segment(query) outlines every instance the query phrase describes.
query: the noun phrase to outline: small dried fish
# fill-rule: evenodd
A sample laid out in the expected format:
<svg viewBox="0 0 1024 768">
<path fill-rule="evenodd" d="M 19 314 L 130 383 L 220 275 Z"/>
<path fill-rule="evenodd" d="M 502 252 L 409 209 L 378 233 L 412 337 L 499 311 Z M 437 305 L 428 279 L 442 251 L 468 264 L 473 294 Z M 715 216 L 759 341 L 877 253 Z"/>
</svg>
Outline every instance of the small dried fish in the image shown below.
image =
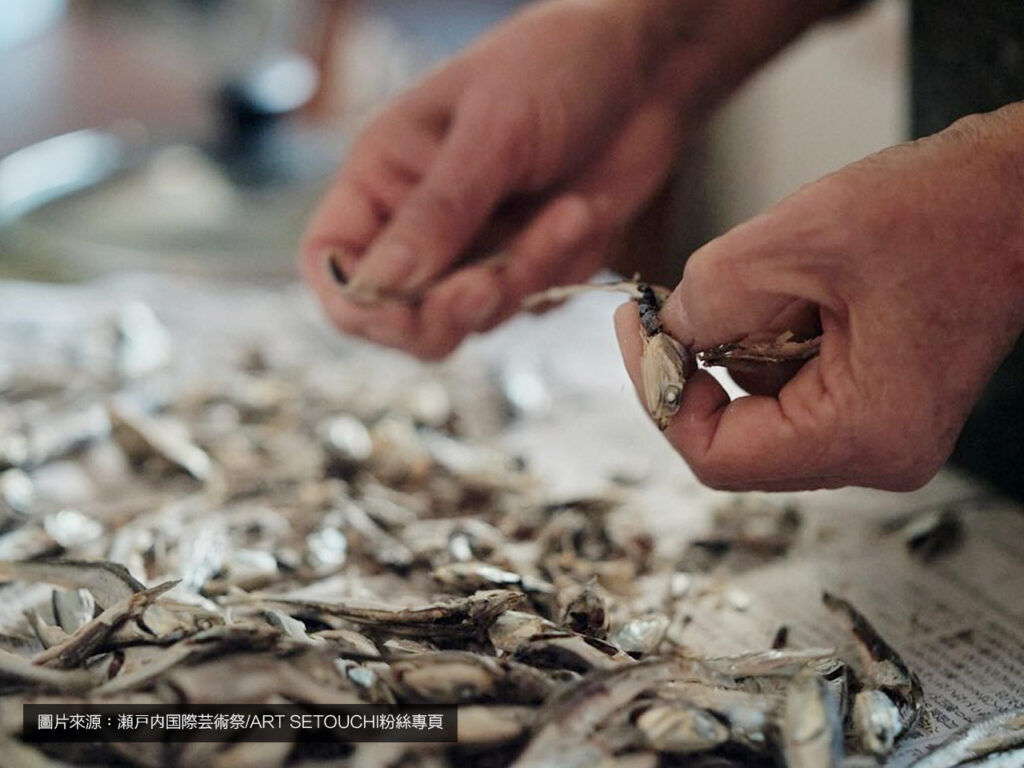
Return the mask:
<svg viewBox="0 0 1024 768">
<path fill-rule="evenodd" d="M 336 511 L 337 516 L 346 530 L 365 541 L 365 551 L 382 564 L 402 571 L 409 568 L 415 558 L 412 551 L 401 541 L 390 534 L 374 521 L 359 504 L 351 503 Z"/>
<path fill-rule="evenodd" d="M 488 630 L 488 636 L 493 646 L 500 652 L 508 654 L 513 654 L 525 647 L 536 637 L 547 634 L 556 634 L 559 630 L 556 624 L 535 614 L 514 610 L 508 610 L 497 617 Z"/>
<path fill-rule="evenodd" d="M 867 752 L 878 757 L 883 757 L 891 752 L 897 739 L 901 735 L 903 727 L 898 708 L 888 696 L 878 689 L 860 690 L 853 699 L 852 721 L 856 735 L 863 749 Z"/>
<path fill-rule="evenodd" d="M 843 756 L 843 735 L 838 705 L 825 681 L 810 670 L 803 670 L 792 678 L 786 700 L 782 723 L 782 746 L 786 764 L 790 768 L 840 768 Z"/>
<path fill-rule="evenodd" d="M 35 493 L 35 487 L 31 478 L 23 470 L 16 468 L 11 468 L 0 473 L 0 522 L 5 522 L 5 519 L 12 515 L 28 515 L 31 511 Z"/>
<path fill-rule="evenodd" d="M 599 589 L 596 578 L 592 577 L 585 585 L 577 585 L 559 596 L 560 601 L 563 605 L 561 619 L 562 624 L 574 632 L 602 639 L 606 637 L 609 625 L 609 618 L 606 600 Z"/>
<path fill-rule="evenodd" d="M 381 657 L 381 653 L 375 644 L 366 636 L 349 629 L 332 629 L 313 633 L 312 637 L 322 639 L 332 647 L 341 657 L 348 658 L 377 659 Z"/>
<path fill-rule="evenodd" d="M 68 637 L 68 633 L 59 627 L 57 627 L 47 624 L 36 610 L 26 610 L 25 616 L 41 644 L 46 649 L 64 642 Z"/>
<path fill-rule="evenodd" d="M 297 702 L 316 704 L 362 703 L 360 698 L 341 676 L 333 673 L 329 679 L 315 679 L 294 662 L 293 657 L 283 658 L 277 653 L 255 652 L 239 654 L 222 659 L 201 662 L 192 666 L 179 665 L 160 680 L 160 687 L 174 690 L 176 698 L 189 704 L 252 703 L 267 703 L 278 697 Z"/>
<path fill-rule="evenodd" d="M 611 642 L 628 654 L 635 656 L 645 656 L 655 652 L 665 637 L 670 624 L 670 619 L 666 615 L 658 613 L 651 613 L 625 622 L 611 637 Z"/>
<path fill-rule="evenodd" d="M 466 561 L 451 563 L 433 570 L 432 576 L 443 586 L 470 593 L 480 590 L 519 586 L 526 594 L 552 594 L 555 588 L 551 583 L 539 578 L 512 572 L 487 563 Z"/>
<path fill-rule="evenodd" d="M 262 650 L 276 643 L 280 636 L 277 631 L 267 626 L 237 624 L 215 627 L 201 632 L 151 655 L 151 661 L 128 672 L 123 672 L 94 690 L 93 694 L 97 696 L 110 696 L 146 686 L 171 669 L 184 662 L 234 650 Z"/>
<path fill-rule="evenodd" d="M 608 757 L 591 737 L 603 721 L 647 690 L 674 679 L 685 676 L 687 665 L 675 660 L 656 659 L 633 664 L 613 670 L 591 674 L 549 702 L 539 716 L 540 728 L 533 736 L 522 753 L 513 764 L 513 768 L 591 768 Z"/>
<path fill-rule="evenodd" d="M 719 674 L 735 678 L 774 676 L 792 677 L 809 664 L 831 660 L 835 655 L 835 648 L 807 648 L 805 649 L 788 649 L 757 651 L 731 657 L 706 658 L 700 660 L 704 667 Z"/>
<path fill-rule="evenodd" d="M 910 731 L 919 720 L 923 706 L 923 694 L 919 678 L 906 664 L 896 651 L 886 642 L 868 620 L 847 601 L 825 591 L 823 601 L 827 608 L 842 617 L 857 642 L 863 668 L 863 676 L 866 687 L 877 689 L 889 697 L 899 709 L 903 732 Z"/>
<path fill-rule="evenodd" d="M 960 729 L 929 753 L 912 764 L 909 768 L 951 768 L 986 757 L 1011 750 L 1016 750 L 1024 744 L 1024 710 L 1015 710 L 994 715 Z"/>
<path fill-rule="evenodd" d="M 111 403 L 109 412 L 114 436 L 129 457 L 138 462 L 154 456 L 159 457 L 200 481 L 209 480 L 216 473 L 216 468 L 208 454 L 196 445 L 185 435 L 154 418 L 132 403 L 122 399 Z"/>
<path fill-rule="evenodd" d="M 803 340 L 795 340 L 794 334 L 789 330 L 778 334 L 757 334 L 749 336 L 737 342 L 719 345 L 698 354 L 699 361 L 705 365 L 727 366 L 738 363 L 775 364 L 797 361 L 803 361 L 817 356 L 820 350 L 821 338 L 817 337 Z"/>
<path fill-rule="evenodd" d="M 691 680 L 673 681 L 656 689 L 658 696 L 680 701 L 694 707 L 714 713 L 728 724 L 732 740 L 752 750 L 763 750 L 767 745 L 770 730 L 776 719 L 782 700 L 778 694 L 755 693 L 723 687 L 728 681 L 700 666 L 693 666 Z"/>
<path fill-rule="evenodd" d="M 311 645 L 319 645 L 325 642 L 324 638 L 313 637 L 308 634 L 304 623 L 280 611 L 271 609 L 263 612 L 268 623 L 280 629 L 284 636 L 296 642 Z"/>
<path fill-rule="evenodd" d="M 648 744 L 657 751 L 681 754 L 689 754 L 711 750 L 725 743 L 730 737 L 730 730 L 711 714 L 698 708 L 676 704 L 656 704 L 643 710 L 636 719 L 635 725 L 643 734 Z"/>
<path fill-rule="evenodd" d="M 54 559 L 29 561 L 0 561 L 0 578 L 16 579 L 32 582 L 44 582 L 74 589 L 87 589 L 101 607 L 109 607 L 145 590 L 145 586 L 134 577 L 124 566 L 113 562 Z"/>
<path fill-rule="evenodd" d="M 562 631 L 556 631 L 535 636 L 518 648 L 514 655 L 517 660 L 536 666 L 586 673 L 592 670 L 606 670 L 633 663 L 635 659 L 614 645 L 598 638 Z"/>
<path fill-rule="evenodd" d="M 178 581 L 170 581 L 132 595 L 104 610 L 100 615 L 83 625 L 63 642 L 49 648 L 35 657 L 32 662 L 37 665 L 49 665 L 64 669 L 77 666 L 96 651 L 122 623 L 137 616 L 158 597 L 176 585 Z"/>
<path fill-rule="evenodd" d="M 450 704 L 478 703 L 497 701 L 508 704 L 536 704 L 542 702 L 552 691 L 554 686 L 550 679 L 531 667 L 505 659 L 492 658 L 472 653 L 456 651 L 442 651 L 423 654 L 392 662 L 387 678 L 401 699 L 409 703 Z"/>
<path fill-rule="evenodd" d="M 43 520 L 44 530 L 59 544 L 66 549 L 71 549 L 98 539 L 104 532 L 103 526 L 97 521 L 73 509 L 62 509 L 46 516 Z"/>
<path fill-rule="evenodd" d="M 321 602 L 267 595 L 255 596 L 259 601 L 285 605 L 296 611 L 305 611 L 339 617 L 358 623 L 370 625 L 404 637 L 465 637 L 483 634 L 494 620 L 502 613 L 520 603 L 523 599 L 520 593 L 503 590 L 489 590 L 478 592 L 468 597 L 411 609 L 401 609 L 384 606 L 368 606 L 351 603 Z"/>
<path fill-rule="evenodd" d="M 683 345 L 664 332 L 658 314 L 665 296 L 646 284 L 638 284 L 640 296 L 636 299 L 640 315 L 642 348 L 640 360 L 640 368 L 642 389 L 647 409 L 660 429 L 664 430 L 681 405 L 683 388 L 687 379 L 696 370 L 696 361 Z"/>
<path fill-rule="evenodd" d="M 394 706 L 398 703 L 389 685 L 384 681 L 375 665 L 358 663 L 349 659 L 339 658 L 335 660 L 335 667 L 353 684 L 359 689 L 363 700 L 375 704 L 386 704 Z"/>
</svg>

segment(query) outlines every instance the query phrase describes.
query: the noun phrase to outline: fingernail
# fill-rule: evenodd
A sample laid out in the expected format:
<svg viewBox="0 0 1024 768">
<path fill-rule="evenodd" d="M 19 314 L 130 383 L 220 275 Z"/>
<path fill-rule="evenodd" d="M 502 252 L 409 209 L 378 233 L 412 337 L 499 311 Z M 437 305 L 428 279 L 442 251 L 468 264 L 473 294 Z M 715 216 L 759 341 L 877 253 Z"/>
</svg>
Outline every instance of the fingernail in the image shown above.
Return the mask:
<svg viewBox="0 0 1024 768">
<path fill-rule="evenodd" d="M 661 313 L 662 320 L 677 340 L 687 346 L 694 344 L 694 330 L 690 318 L 679 291 L 675 291 L 670 296 L 663 307 Z"/>
<path fill-rule="evenodd" d="M 414 275 L 414 269 L 417 263 L 416 255 L 410 247 L 400 242 L 384 246 L 367 254 L 360 267 L 351 278 L 352 289 L 360 289 L 368 287 L 379 288 L 399 289 L 412 287 L 410 278 Z"/>
<path fill-rule="evenodd" d="M 495 292 L 481 293 L 468 293 L 461 298 L 457 312 L 463 326 L 470 330 L 480 330 L 484 328 L 491 322 L 501 303 L 501 296 Z"/>
<path fill-rule="evenodd" d="M 323 258 L 328 272 L 331 278 L 339 285 L 343 286 L 348 283 L 348 279 L 343 270 L 340 263 L 340 258 L 341 254 L 335 249 L 330 249 L 324 252 Z"/>
</svg>

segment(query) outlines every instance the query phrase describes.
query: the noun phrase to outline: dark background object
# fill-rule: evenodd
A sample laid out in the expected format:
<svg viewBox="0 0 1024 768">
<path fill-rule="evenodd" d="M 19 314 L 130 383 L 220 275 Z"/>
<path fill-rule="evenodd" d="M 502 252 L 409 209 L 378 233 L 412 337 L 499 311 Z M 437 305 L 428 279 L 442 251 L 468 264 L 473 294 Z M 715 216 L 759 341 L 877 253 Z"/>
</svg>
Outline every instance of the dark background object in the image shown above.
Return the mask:
<svg viewBox="0 0 1024 768">
<path fill-rule="evenodd" d="M 964 115 L 989 111 L 1024 98 L 1024 4 L 1019 0 L 919 0 L 913 4 L 911 21 L 912 131 L 916 138 L 940 131 Z M 1020 340 L 991 381 L 960 436 L 952 462 L 1017 497 L 1024 498 L 1024 337 Z"/>
</svg>

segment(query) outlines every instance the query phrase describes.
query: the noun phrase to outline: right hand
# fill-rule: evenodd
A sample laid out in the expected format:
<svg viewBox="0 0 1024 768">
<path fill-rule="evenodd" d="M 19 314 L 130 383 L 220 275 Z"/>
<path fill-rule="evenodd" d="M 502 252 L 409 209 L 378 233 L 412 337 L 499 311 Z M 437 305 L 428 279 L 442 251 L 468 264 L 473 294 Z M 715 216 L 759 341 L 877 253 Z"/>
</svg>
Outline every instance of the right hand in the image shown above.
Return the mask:
<svg viewBox="0 0 1024 768">
<path fill-rule="evenodd" d="M 667 177 L 685 132 L 675 100 L 657 89 L 645 64 L 650 56 L 649 25 L 638 16 L 645 3 L 617 0 L 583 3 L 573 0 L 550 0 L 527 9 L 388 106 L 362 133 L 309 227 L 302 250 L 303 271 L 332 320 L 342 330 L 428 358 L 444 357 L 469 333 L 489 329 L 516 313 L 524 296 L 552 285 L 583 281 L 605 264 L 619 233 Z M 501 218 L 496 212 L 509 201 L 531 212 L 497 263 L 459 264 L 468 247 Z M 336 265 L 353 286 L 422 295 L 417 303 L 390 301 L 370 308 L 344 298 L 325 261 L 328 251 L 336 252 Z"/>
</svg>

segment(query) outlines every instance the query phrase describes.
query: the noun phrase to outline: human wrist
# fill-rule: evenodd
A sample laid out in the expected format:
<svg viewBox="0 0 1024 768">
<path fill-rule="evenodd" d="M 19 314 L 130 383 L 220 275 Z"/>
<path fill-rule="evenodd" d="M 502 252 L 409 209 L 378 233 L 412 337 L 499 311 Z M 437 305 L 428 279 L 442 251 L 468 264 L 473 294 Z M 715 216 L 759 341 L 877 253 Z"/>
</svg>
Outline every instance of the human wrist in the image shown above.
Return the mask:
<svg viewBox="0 0 1024 768">
<path fill-rule="evenodd" d="M 704 115 L 760 66 L 816 21 L 862 4 L 863 0 L 722 0 L 604 0 L 614 13 L 619 13 L 634 36 L 634 42 L 649 97 L 671 100 L 683 114 Z"/>
</svg>

